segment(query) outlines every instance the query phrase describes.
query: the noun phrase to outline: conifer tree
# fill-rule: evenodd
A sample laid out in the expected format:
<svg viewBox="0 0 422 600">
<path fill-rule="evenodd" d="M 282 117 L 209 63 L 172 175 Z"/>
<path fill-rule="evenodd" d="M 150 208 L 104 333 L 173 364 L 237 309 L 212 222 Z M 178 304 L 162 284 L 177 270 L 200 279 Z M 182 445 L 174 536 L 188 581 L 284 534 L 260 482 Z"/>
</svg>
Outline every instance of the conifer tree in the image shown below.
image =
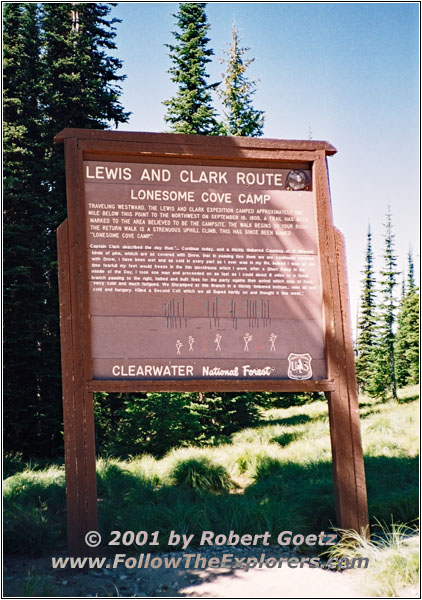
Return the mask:
<svg viewBox="0 0 422 600">
<path fill-rule="evenodd" d="M 368 388 L 373 374 L 374 364 L 373 366 L 375 344 L 376 340 L 376 325 L 375 312 L 376 308 L 375 295 L 375 280 L 373 262 L 372 237 L 370 226 L 368 226 L 366 255 L 365 256 L 365 266 L 363 271 L 362 288 L 362 292 L 360 304 L 360 315 L 357 326 L 357 333 L 356 348 L 357 352 L 356 365 L 356 370 L 358 385 L 364 391 Z"/>
<path fill-rule="evenodd" d="M 128 120 L 129 113 L 125 112 L 119 102 L 121 90 L 119 84 L 126 76 L 116 74 L 123 64 L 119 59 L 109 56 L 106 52 L 116 49 L 114 39 L 116 34 L 114 24 L 120 20 L 107 18 L 113 4 L 93 3 L 43 3 L 43 18 L 45 61 L 45 108 L 49 123 L 54 130 L 58 127 L 78 127 L 104 129 L 112 122 L 117 125 Z"/>
<path fill-rule="evenodd" d="M 208 75 L 206 71 L 206 65 L 211 61 L 210 57 L 214 54 L 213 50 L 207 47 L 209 40 L 207 34 L 209 27 L 205 11 L 206 3 L 180 3 L 178 12 L 175 16 L 178 30 L 173 32 L 176 44 L 166 44 L 170 51 L 169 56 L 174 65 L 168 71 L 171 75 L 171 80 L 179 86 L 176 95 L 163 103 L 168 108 L 164 120 L 170 125 L 172 132 L 190 134 L 218 134 L 220 130 L 212 104 L 211 91 L 218 84 L 207 84 Z"/>
<path fill-rule="evenodd" d="M 246 71 L 250 65 L 254 62 L 255 58 L 245 58 L 246 53 L 251 49 L 242 46 L 240 36 L 234 23 L 231 32 L 232 38 L 229 48 L 226 53 L 227 58 L 221 61 L 227 65 L 223 80 L 223 86 L 219 93 L 224 109 L 223 131 L 224 135 L 258 137 L 263 134 L 264 118 L 264 111 L 253 109 L 252 98 L 256 91 L 256 81 L 252 81 L 247 78 Z"/>
<path fill-rule="evenodd" d="M 59 329 L 58 310 L 56 229 L 66 216 L 66 203 L 63 147 L 53 143 L 54 136 L 65 127 L 105 129 L 110 122 L 115 125 L 127 121 L 129 114 L 125 113 L 118 100 L 120 92 L 119 82 L 125 78 L 117 73 L 122 62 L 108 55 L 116 47 L 114 43 L 116 19 L 109 19 L 110 5 L 99 3 L 43 3 L 42 8 L 44 77 L 43 82 L 44 91 L 42 97 L 45 117 L 46 157 L 49 191 L 48 197 L 49 225 L 49 234 L 46 239 L 46 250 L 49 262 L 46 272 L 48 294 L 46 300 L 48 311 L 48 320 L 45 325 L 43 353 L 45 364 L 44 394 L 48 394 L 52 401 L 60 395 Z"/>
<path fill-rule="evenodd" d="M 380 273 L 380 297 L 379 312 L 377 316 L 377 340 L 374 357 L 374 372 L 369 391 L 372 395 L 384 397 L 390 390 L 393 398 L 397 400 L 397 389 L 394 344 L 394 328 L 397 304 L 395 296 L 396 279 L 399 272 L 396 270 L 397 261 L 394 248 L 394 238 L 392 226 L 392 214 L 389 206 L 386 217 L 384 243 L 383 268 Z"/>
<path fill-rule="evenodd" d="M 48 157 L 49 183 L 53 194 L 57 192 L 57 198 L 52 204 L 52 228 L 55 229 L 65 216 L 64 167 L 62 145 L 54 145 L 53 138 L 64 127 L 105 129 L 111 122 L 117 125 L 128 120 L 129 113 L 125 113 L 118 100 L 121 90 L 118 83 L 126 77 L 115 73 L 121 66 L 121 61 L 107 55 L 106 51 L 115 49 L 114 39 L 115 33 L 114 23 L 119 20 L 106 18 L 110 11 L 110 5 L 99 3 L 42 3 L 43 43 L 43 62 L 44 69 L 42 101 L 46 120 L 44 131 L 49 149 Z"/>
<path fill-rule="evenodd" d="M 408 264 L 407 283 L 404 294 L 401 299 L 397 321 L 397 330 L 395 338 L 395 349 L 396 361 L 397 383 L 402 386 L 410 384 L 417 384 L 419 381 L 419 290 L 415 284 L 414 275 L 414 267 L 412 253 L 413 252 L 409 251 L 408 258 Z"/>
<path fill-rule="evenodd" d="M 39 448 L 37 443 L 53 423 L 58 439 L 60 431 L 60 403 L 47 407 L 40 394 L 41 378 L 43 370 L 42 345 L 46 317 L 45 240 L 48 220 L 45 202 L 47 191 L 45 183 L 44 146 L 42 133 L 43 121 L 39 98 L 42 87 L 42 70 L 40 64 L 40 43 L 38 7 L 36 3 L 6 3 L 3 9 L 3 72 L 4 144 L 3 167 L 4 182 L 3 195 L 4 220 L 4 419 L 6 424 L 4 442 L 5 449 L 17 451 L 26 440 L 32 440 L 32 450 L 36 453 Z"/>
<path fill-rule="evenodd" d="M 39 3 L 10 3 L 5 6 L 4 21 L 5 133 L 5 181 L 8 195 L 5 204 L 5 241 L 8 255 L 5 259 L 7 353 L 7 389 L 12 403 L 14 394 L 15 405 L 10 404 L 13 414 L 8 415 L 10 437 L 4 445 L 9 449 L 29 449 L 32 454 L 55 454 L 60 442 L 60 403 L 61 394 L 56 229 L 66 216 L 66 205 L 63 148 L 53 142 L 54 136 L 65 127 L 106 128 L 110 122 L 117 125 L 129 118 L 118 101 L 120 90 L 118 83 L 124 78 L 116 73 L 122 63 L 107 54 L 114 49 L 114 19 L 107 19 L 111 5 L 96 3 L 40 3 L 41 14 L 38 20 Z M 20 410 L 23 418 L 15 418 Z M 23 422 L 31 425 L 24 430 Z"/>
<path fill-rule="evenodd" d="M 110 5 L 99 3 L 43 3 L 42 23 L 43 27 L 43 51 L 44 71 L 42 100 L 46 121 L 44 132 L 47 148 L 47 163 L 50 193 L 49 198 L 50 225 L 52 234 L 49 239 L 49 249 L 52 259 L 50 267 L 51 297 L 54 314 L 57 314 L 56 257 L 55 231 L 66 215 L 66 207 L 63 147 L 53 143 L 54 136 L 64 127 L 105 129 L 110 123 L 117 125 L 128 120 L 129 114 L 125 112 L 119 102 L 120 88 L 118 84 L 126 76 L 118 75 L 117 71 L 121 66 L 121 60 L 108 56 L 107 52 L 116 48 L 114 43 L 115 31 L 114 24 L 119 20 L 107 18 L 110 11 Z"/>
</svg>

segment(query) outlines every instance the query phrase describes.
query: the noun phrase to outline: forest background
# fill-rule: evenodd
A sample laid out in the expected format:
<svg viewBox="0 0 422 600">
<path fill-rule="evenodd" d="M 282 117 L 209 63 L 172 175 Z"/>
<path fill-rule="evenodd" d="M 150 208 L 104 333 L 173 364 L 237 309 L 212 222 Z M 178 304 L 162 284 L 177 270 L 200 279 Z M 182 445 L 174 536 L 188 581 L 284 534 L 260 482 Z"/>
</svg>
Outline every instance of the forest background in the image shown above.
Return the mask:
<svg viewBox="0 0 422 600">
<path fill-rule="evenodd" d="M 63 151 L 53 144 L 53 136 L 64 127 L 111 128 L 223 135 L 263 135 L 276 138 L 324 138 L 338 146 L 341 153 L 329 162 L 335 222 L 347 238 L 352 298 L 352 315 L 356 330 L 358 378 L 362 389 L 375 396 L 395 395 L 395 387 L 418 382 L 418 262 L 408 248 L 418 249 L 418 109 L 418 7 L 411 3 L 343 5 L 237 4 L 116 3 L 13 3 L 4 4 L 3 28 L 4 84 L 4 364 L 4 447 L 7 452 L 29 456 L 59 457 L 63 452 L 55 229 L 66 216 Z M 221 394 L 130 395 L 96 395 L 98 450 L 122 455 L 149 452 L 160 456 L 173 446 L 209 441 L 251 424 L 258 418 L 259 406 L 296 404 L 310 400 L 305 397 Z M 199 69 L 187 79 L 179 65 L 193 40 L 191 60 Z M 185 116 L 193 112 L 196 118 L 187 123 Z"/>
</svg>

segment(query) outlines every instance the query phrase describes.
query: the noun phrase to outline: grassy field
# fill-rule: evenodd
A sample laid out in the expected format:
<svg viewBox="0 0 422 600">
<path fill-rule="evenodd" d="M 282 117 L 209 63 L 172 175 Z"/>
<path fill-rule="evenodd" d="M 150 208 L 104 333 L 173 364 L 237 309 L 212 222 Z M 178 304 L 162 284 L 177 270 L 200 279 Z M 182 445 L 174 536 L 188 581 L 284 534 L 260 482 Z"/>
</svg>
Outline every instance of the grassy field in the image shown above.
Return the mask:
<svg viewBox="0 0 422 600">
<path fill-rule="evenodd" d="M 159 532 L 160 545 L 144 550 L 165 549 L 170 529 L 182 534 L 194 534 L 196 542 L 204 529 L 226 534 L 232 529 L 239 534 L 272 532 L 274 541 L 280 531 L 289 530 L 298 533 L 316 533 L 335 525 L 335 516 L 328 414 L 326 400 L 319 400 L 303 406 L 263 411 L 262 421 L 258 426 L 237 432 L 224 443 L 212 447 L 175 449 L 159 460 L 149 456 L 134 457 L 125 461 L 110 457 L 100 458 L 97 464 L 100 530 L 107 541 L 111 530 Z M 376 533 L 379 523 L 410 523 L 418 517 L 418 464 L 419 430 L 418 387 L 401 390 L 399 403 L 361 398 L 361 417 L 371 525 Z M 4 552 L 41 554 L 65 546 L 65 479 L 62 465 L 25 464 L 17 458 L 9 458 L 5 463 L 5 473 L 10 475 L 4 480 Z"/>
<path fill-rule="evenodd" d="M 360 586 L 366 591 L 365 595 L 379 597 L 418 597 L 419 557 L 419 537 L 417 528 L 399 524 L 391 523 L 388 527 L 378 523 L 377 533 L 373 533 L 370 540 L 354 532 L 344 532 L 338 544 L 329 549 L 327 554 L 332 557 L 336 557 L 341 560 L 347 559 L 366 558 L 370 561 L 368 569 L 357 571 L 352 575 L 360 581 Z"/>
</svg>

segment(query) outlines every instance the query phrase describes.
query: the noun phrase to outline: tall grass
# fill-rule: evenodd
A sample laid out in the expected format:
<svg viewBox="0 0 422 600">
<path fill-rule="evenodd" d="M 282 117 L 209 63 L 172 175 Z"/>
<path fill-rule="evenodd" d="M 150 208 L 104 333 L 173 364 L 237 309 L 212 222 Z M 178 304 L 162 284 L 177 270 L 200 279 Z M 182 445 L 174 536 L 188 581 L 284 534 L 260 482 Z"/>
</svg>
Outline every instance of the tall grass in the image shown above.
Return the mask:
<svg viewBox="0 0 422 600">
<path fill-rule="evenodd" d="M 40 554 L 46 549 L 53 547 L 63 539 L 65 534 L 65 477 L 63 468 L 55 467 L 49 467 L 41 471 L 34 471 L 26 469 L 5 480 L 3 488 L 4 498 L 4 525 L 3 532 L 4 548 L 11 552 L 30 552 L 36 554 Z"/>
<path fill-rule="evenodd" d="M 110 530 L 160 531 L 160 547 L 166 547 L 170 530 L 195 535 L 194 543 L 205 529 L 227 534 L 233 529 L 239 534 L 273 532 L 273 542 L 280 531 L 291 530 L 305 534 L 316 533 L 335 524 L 335 513 L 327 402 L 321 399 L 306 405 L 268 410 L 260 424 L 233 434 L 229 443 L 210 447 L 174 449 L 160 460 L 146 454 L 123 461 L 111 457 L 98 459 L 97 468 L 100 526 L 104 539 L 108 539 Z M 371 520 L 409 522 L 418 515 L 418 409 L 414 387 L 401 393 L 401 402 L 384 402 L 362 398 L 362 434 L 365 458 L 370 516 Z M 65 492 L 63 467 L 52 466 L 36 471 L 25 465 L 13 464 L 14 473 L 4 481 L 5 550 L 12 552 L 44 552 L 65 543 Z"/>
<path fill-rule="evenodd" d="M 52 577 L 47 577 L 33 572 L 29 572 L 24 580 L 23 591 L 23 597 L 56 597 L 57 590 Z"/>
<path fill-rule="evenodd" d="M 221 492 L 228 491 L 236 487 L 230 478 L 224 466 L 213 463 L 208 457 L 201 457 L 195 458 L 182 459 L 176 464 L 172 472 L 171 480 L 174 485 L 185 486 L 197 490 L 203 490 L 211 492 Z"/>
<path fill-rule="evenodd" d="M 370 540 L 353 531 L 337 530 L 341 535 L 339 543 L 328 550 L 327 554 L 332 557 L 353 559 L 354 558 L 369 558 L 368 570 L 361 574 L 364 587 L 368 590 L 368 595 L 380 597 L 395 597 L 400 596 L 403 589 L 409 586 L 418 584 L 419 576 L 419 543 L 418 528 L 392 522 L 390 526 L 383 525 L 377 522 L 376 527 L 376 532 L 372 534 Z"/>
</svg>

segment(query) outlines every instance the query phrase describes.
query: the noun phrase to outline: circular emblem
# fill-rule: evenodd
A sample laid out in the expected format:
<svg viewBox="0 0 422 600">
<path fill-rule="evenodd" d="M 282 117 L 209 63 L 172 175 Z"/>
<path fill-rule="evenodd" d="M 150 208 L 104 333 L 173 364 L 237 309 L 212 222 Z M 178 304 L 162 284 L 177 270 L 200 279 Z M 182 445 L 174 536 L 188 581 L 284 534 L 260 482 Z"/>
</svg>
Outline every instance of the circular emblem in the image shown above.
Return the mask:
<svg viewBox="0 0 422 600">
<path fill-rule="evenodd" d="M 308 190 L 310 187 L 310 183 L 307 175 L 304 171 L 300 170 L 293 170 L 288 173 L 286 180 L 286 189 L 294 191 Z"/>
</svg>

